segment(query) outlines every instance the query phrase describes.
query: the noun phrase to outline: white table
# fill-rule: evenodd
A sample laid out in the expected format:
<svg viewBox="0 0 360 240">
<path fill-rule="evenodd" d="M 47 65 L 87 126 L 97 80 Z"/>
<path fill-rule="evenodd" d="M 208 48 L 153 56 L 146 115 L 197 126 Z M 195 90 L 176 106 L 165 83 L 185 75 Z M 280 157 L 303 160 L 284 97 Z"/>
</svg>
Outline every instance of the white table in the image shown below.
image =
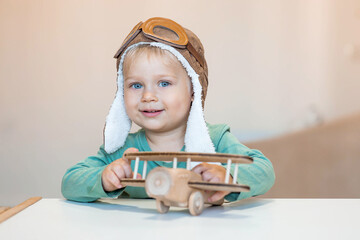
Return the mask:
<svg viewBox="0 0 360 240">
<path fill-rule="evenodd" d="M 43 199 L 2 223 L 0 227 L 0 239 L 124 239 L 128 240 L 139 239 L 217 239 L 221 240 L 230 239 L 349 239 L 360 239 L 360 199 L 265 199 L 253 198 L 216 207 L 205 208 L 201 215 L 195 217 L 190 215 L 187 209 L 177 208 L 171 208 L 167 214 L 159 214 L 156 209 L 154 200 L 125 199 L 109 200 L 93 203 L 79 203 L 58 199 Z"/>
</svg>

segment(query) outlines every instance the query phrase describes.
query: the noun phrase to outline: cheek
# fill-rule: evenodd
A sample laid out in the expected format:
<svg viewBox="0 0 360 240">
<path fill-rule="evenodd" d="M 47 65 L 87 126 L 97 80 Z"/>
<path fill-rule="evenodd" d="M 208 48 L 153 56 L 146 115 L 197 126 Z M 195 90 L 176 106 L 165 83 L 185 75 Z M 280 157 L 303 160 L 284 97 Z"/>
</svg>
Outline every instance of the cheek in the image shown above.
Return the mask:
<svg viewBox="0 0 360 240">
<path fill-rule="evenodd" d="M 182 91 L 182 94 L 174 94 L 170 95 L 168 99 L 169 99 L 168 104 L 169 102 L 175 111 L 180 112 L 180 110 L 185 111 L 189 111 L 191 103 L 191 97 L 190 93 L 186 92 L 185 95 Z"/>
<path fill-rule="evenodd" d="M 137 103 L 138 103 L 137 99 L 137 95 L 128 91 L 124 91 L 124 102 L 126 111 L 129 116 L 130 116 L 132 111 L 137 109 Z"/>
</svg>

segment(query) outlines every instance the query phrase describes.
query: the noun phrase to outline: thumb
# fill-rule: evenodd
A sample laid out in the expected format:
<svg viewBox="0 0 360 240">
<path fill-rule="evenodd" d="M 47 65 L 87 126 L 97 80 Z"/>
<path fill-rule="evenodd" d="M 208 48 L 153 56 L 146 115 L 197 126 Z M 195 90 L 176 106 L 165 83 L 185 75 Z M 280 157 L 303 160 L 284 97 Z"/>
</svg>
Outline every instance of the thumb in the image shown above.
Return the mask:
<svg viewBox="0 0 360 240">
<path fill-rule="evenodd" d="M 125 155 L 125 154 L 130 153 L 138 152 L 140 151 L 136 148 L 129 148 L 124 151 L 123 156 L 122 158 L 127 161 L 128 161 L 128 160 Z"/>
<path fill-rule="evenodd" d="M 124 154 L 127 153 L 135 152 L 139 152 L 140 151 L 136 148 L 131 147 L 131 148 L 126 149 L 124 152 Z"/>
</svg>

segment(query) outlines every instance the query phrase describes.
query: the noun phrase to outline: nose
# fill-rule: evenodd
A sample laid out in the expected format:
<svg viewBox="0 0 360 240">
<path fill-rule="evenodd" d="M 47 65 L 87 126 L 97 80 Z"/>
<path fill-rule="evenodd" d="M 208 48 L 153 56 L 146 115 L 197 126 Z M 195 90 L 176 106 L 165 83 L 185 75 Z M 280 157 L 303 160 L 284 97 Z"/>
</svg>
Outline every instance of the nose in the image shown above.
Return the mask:
<svg viewBox="0 0 360 240">
<path fill-rule="evenodd" d="M 151 91 L 147 90 L 145 91 L 144 91 L 141 101 L 144 102 L 154 102 L 158 101 L 158 100 L 155 93 Z"/>
</svg>

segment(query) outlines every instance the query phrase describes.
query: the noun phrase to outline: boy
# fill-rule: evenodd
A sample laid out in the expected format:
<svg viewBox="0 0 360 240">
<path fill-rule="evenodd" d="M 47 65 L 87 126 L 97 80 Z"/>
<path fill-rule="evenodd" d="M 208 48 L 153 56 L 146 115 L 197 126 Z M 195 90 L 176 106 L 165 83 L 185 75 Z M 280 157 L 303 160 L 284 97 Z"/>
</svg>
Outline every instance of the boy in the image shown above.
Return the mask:
<svg viewBox="0 0 360 240">
<path fill-rule="evenodd" d="M 123 157 L 124 153 L 140 151 L 177 151 L 213 153 L 217 152 L 246 155 L 253 157 L 255 163 L 248 165 L 240 165 L 238 170 L 240 178 L 236 182 L 249 185 L 252 191 L 246 193 L 217 192 L 208 199 L 209 202 L 215 202 L 225 197 L 227 201 L 232 201 L 262 194 L 269 190 L 274 182 L 275 176 L 271 162 L 259 151 L 250 149 L 239 143 L 235 137 L 230 133 L 227 125 L 216 125 L 206 124 L 203 114 L 203 108 L 208 86 L 207 69 L 203 47 L 196 35 L 169 19 L 161 18 L 152 18 L 137 24 L 124 41 L 121 47 L 116 54 L 118 71 L 118 87 L 116 96 L 108 114 L 104 131 L 104 143 L 96 156 L 92 156 L 68 169 L 64 176 L 62 184 L 62 193 L 67 199 L 86 202 L 94 201 L 102 197 L 109 197 L 128 196 L 134 198 L 148 198 L 144 188 L 130 187 L 123 187 L 120 179 L 132 177 L 133 164 Z M 201 175 L 204 181 L 217 182 L 224 182 L 226 169 L 221 165 L 202 163 L 191 169 Z M 149 161 L 147 171 L 159 166 L 171 167 L 172 163 Z M 137 133 L 129 133 L 132 121 L 142 128 Z M 185 169 L 185 163 L 181 162 L 177 166 Z M 140 163 L 138 172 L 142 172 L 142 163 Z"/>
</svg>

